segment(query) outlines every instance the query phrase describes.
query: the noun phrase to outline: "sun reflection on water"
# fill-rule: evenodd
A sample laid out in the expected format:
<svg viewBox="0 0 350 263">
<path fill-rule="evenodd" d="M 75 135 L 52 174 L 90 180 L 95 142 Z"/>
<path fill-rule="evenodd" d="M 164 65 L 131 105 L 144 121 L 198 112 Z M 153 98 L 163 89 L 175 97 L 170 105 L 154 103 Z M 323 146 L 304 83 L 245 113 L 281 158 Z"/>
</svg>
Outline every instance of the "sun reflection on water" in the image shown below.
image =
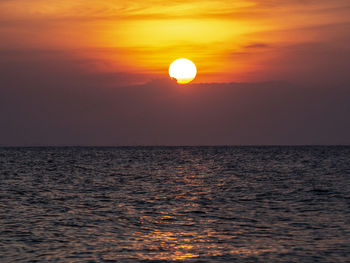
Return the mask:
<svg viewBox="0 0 350 263">
<path fill-rule="evenodd" d="M 143 252 L 137 252 L 137 258 L 144 260 L 183 260 L 201 257 L 201 256 L 210 257 L 216 257 L 225 255 L 250 256 L 258 255 L 258 254 L 270 252 L 283 251 L 283 249 L 279 247 L 270 247 L 267 245 L 257 244 L 250 246 L 240 247 L 232 248 L 232 244 L 222 243 L 218 242 L 214 243 L 210 242 L 210 236 L 199 235 L 193 232 L 164 232 L 157 230 L 155 230 L 146 235 L 142 238 L 142 242 L 135 242 L 133 249 Z M 204 250 L 207 252 L 203 254 Z M 216 233 L 211 233 L 212 235 Z"/>
<path fill-rule="evenodd" d="M 239 220 L 233 221 L 234 215 L 229 210 L 225 210 L 225 206 L 219 207 L 213 206 L 212 202 L 216 197 L 217 193 L 213 189 L 210 183 L 215 177 L 210 170 L 215 165 L 210 159 L 204 160 L 188 153 L 179 152 L 180 160 L 178 167 L 174 167 L 170 174 L 165 179 L 168 183 L 155 188 L 152 184 L 146 190 L 153 193 L 156 200 L 162 200 L 150 210 L 144 211 L 138 218 L 140 230 L 135 236 L 129 239 L 129 248 L 135 252 L 135 257 L 141 260 L 189 260 L 199 258 L 217 257 L 230 255 L 232 256 L 247 257 L 274 251 L 282 251 L 283 247 L 267 242 L 256 241 L 245 234 L 252 226 Z M 134 216 L 141 211 L 130 210 L 130 216 Z M 227 182 L 214 182 L 219 186 L 227 184 Z M 165 199 L 168 204 L 164 207 Z M 243 245 L 241 240 L 245 240 Z"/>
</svg>

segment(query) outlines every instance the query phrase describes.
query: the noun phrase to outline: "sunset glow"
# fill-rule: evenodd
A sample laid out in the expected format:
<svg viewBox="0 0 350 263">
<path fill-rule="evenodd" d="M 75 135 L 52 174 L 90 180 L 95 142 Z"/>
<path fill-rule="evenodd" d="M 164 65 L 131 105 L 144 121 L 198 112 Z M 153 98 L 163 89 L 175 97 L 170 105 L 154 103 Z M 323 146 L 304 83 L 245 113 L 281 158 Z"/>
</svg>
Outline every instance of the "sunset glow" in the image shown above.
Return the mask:
<svg viewBox="0 0 350 263">
<path fill-rule="evenodd" d="M 266 0 L 198 0 L 194 1 L 124 0 L 0 0 L 0 115 L 2 123 L 1 136 L 4 145 L 26 144 L 92 145 L 153 145 L 268 144 L 311 144 L 348 142 L 347 110 L 349 98 L 350 38 L 350 0 L 292 0 L 288 1 Z M 169 66 L 178 58 L 187 58 L 196 65 L 183 71 L 183 66 L 169 72 Z M 172 77 L 179 83 L 191 83 L 180 88 Z"/>
<path fill-rule="evenodd" d="M 340 45 L 339 38 L 348 31 L 346 25 L 350 20 L 347 10 L 348 1 L 306 1 L 302 3 L 298 1 L 257 1 L 253 0 L 225 1 L 177 1 L 173 2 L 137 0 L 131 1 L 91 0 L 87 6 L 85 1 L 71 1 L 15 0 L 13 1 L 1 1 L 0 6 L 1 27 L 0 32 L 1 41 L 0 48 L 4 49 L 57 50 L 68 52 L 72 56 L 91 61 L 95 70 L 106 72 L 131 72 L 147 76 L 151 78 L 164 76 L 170 62 L 179 57 L 190 57 L 195 60 L 201 75 L 195 81 L 200 82 L 257 81 L 274 77 L 278 78 L 295 70 L 299 67 L 284 62 L 293 56 L 294 49 L 309 55 L 308 45 L 319 42 L 336 43 Z"/>
</svg>

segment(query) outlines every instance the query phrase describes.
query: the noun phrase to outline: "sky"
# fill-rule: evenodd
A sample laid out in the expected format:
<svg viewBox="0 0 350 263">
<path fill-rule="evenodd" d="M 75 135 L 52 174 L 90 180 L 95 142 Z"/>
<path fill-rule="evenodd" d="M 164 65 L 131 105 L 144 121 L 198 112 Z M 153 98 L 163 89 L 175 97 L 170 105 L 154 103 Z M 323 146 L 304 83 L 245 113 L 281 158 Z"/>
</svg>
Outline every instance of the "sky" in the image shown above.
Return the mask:
<svg viewBox="0 0 350 263">
<path fill-rule="evenodd" d="M 346 0 L 235 1 L 231 0 L 213 1 L 196 0 L 192 1 L 92 0 L 0 0 L 0 146 L 89 145 L 113 146 L 124 145 L 282 145 L 319 144 L 350 144 L 350 28 L 350 2 Z M 188 58 L 196 64 L 198 72 L 196 79 L 190 84 L 180 86 L 169 79 L 168 68 L 171 62 L 180 57 Z"/>
</svg>

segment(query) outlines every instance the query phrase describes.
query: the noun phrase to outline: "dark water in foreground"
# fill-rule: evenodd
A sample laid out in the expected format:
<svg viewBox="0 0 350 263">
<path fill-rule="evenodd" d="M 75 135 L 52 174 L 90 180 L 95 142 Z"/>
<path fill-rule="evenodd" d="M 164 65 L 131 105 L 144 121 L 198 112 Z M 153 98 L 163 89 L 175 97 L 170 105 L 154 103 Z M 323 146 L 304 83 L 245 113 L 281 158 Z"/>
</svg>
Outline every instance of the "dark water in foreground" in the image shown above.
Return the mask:
<svg viewBox="0 0 350 263">
<path fill-rule="evenodd" d="M 174 261 L 193 262 L 350 262 L 350 147 L 131 147 L 119 148 L 0 148 L 0 262 L 45 262 L 49 261 L 68 262 L 170 262 Z"/>
</svg>

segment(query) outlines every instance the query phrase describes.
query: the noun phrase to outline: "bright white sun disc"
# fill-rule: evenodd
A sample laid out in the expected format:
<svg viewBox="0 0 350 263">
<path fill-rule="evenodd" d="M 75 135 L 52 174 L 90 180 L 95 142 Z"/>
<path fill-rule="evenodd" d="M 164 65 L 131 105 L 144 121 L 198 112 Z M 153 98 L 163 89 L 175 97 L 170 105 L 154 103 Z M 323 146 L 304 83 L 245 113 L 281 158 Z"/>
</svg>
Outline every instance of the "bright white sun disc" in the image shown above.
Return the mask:
<svg viewBox="0 0 350 263">
<path fill-rule="evenodd" d="M 171 78 L 175 78 L 179 84 L 185 84 L 191 82 L 195 77 L 197 73 L 197 70 L 195 64 L 191 61 L 187 59 L 183 58 L 180 58 L 171 63 L 170 67 L 169 68 L 169 74 Z"/>
</svg>

